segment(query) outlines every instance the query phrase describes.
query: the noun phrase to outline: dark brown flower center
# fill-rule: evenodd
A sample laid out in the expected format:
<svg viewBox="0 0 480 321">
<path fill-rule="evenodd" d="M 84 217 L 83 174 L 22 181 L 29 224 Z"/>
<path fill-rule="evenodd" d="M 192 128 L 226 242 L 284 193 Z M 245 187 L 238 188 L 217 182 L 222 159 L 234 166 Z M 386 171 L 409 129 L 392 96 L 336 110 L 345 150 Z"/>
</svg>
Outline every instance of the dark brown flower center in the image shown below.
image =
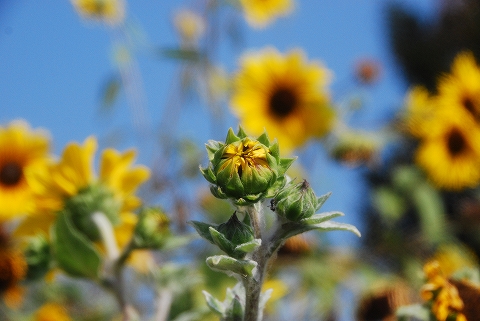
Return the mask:
<svg viewBox="0 0 480 321">
<path fill-rule="evenodd" d="M 12 186 L 18 184 L 22 177 L 23 173 L 22 167 L 17 163 L 15 162 L 6 162 L 0 169 L 0 184 L 2 184 L 8 186 Z"/>
<path fill-rule="evenodd" d="M 269 103 L 270 112 L 276 117 L 283 118 L 287 116 L 295 109 L 297 102 L 297 98 L 295 94 L 290 89 L 280 88 L 271 95 Z"/>
<path fill-rule="evenodd" d="M 474 118 L 478 121 L 480 120 L 480 110 L 478 110 L 476 105 L 474 101 L 469 97 L 464 97 L 462 101 L 462 104 L 467 111 L 471 114 L 472 114 Z"/>
<path fill-rule="evenodd" d="M 454 129 L 449 133 L 447 141 L 448 150 L 451 156 L 456 156 L 460 154 L 465 150 L 467 146 L 467 141 L 466 143 L 465 138 L 462 134 L 458 129 Z"/>
</svg>

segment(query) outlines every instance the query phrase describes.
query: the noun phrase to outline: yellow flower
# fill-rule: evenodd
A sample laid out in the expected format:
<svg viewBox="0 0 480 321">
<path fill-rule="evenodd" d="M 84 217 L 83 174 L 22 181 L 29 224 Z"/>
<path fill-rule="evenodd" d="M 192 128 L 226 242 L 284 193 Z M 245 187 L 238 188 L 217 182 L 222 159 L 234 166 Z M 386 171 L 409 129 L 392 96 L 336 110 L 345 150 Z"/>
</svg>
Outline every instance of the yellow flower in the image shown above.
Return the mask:
<svg viewBox="0 0 480 321">
<path fill-rule="evenodd" d="M 253 27 L 263 27 L 279 16 L 284 16 L 288 14 L 292 11 L 293 7 L 292 0 L 239 0 L 242 7 L 246 21 Z"/>
<path fill-rule="evenodd" d="M 5 127 L 0 127 L 0 221 L 11 219 L 22 214 L 31 213 L 35 211 L 35 200 L 32 194 L 32 190 L 25 177 L 25 172 L 33 168 L 39 172 L 45 171 L 49 148 L 49 137 L 42 131 L 38 130 L 34 131 L 29 128 L 28 124 L 22 121 L 16 121 Z"/>
<path fill-rule="evenodd" d="M 38 198 L 44 201 L 43 211 L 39 215 L 29 217 L 20 224 L 16 231 L 16 235 L 30 235 L 42 230 L 48 233 L 48 229 L 56 218 L 56 212 L 62 209 L 66 201 L 91 186 L 100 185 L 112 194 L 115 200 L 120 206 L 120 211 L 117 215 L 121 223 L 116 227 L 122 229 L 124 224 L 130 226 L 131 219 L 125 219 L 134 215 L 129 212 L 141 205 L 141 201 L 135 194 L 138 187 L 149 178 L 149 170 L 143 166 L 132 166 L 136 153 L 132 150 L 122 153 L 107 148 L 102 154 L 100 162 L 100 174 L 96 176 L 93 169 L 93 160 L 97 145 L 95 138 L 90 137 L 85 140 L 83 146 L 76 143 L 69 144 L 65 149 L 60 160 L 56 163 L 51 165 L 46 175 L 40 175 L 36 172 L 27 172 L 27 179 L 31 183 Z"/>
<path fill-rule="evenodd" d="M 421 295 L 424 300 L 432 302 L 431 311 L 438 321 L 446 321 L 448 317 L 452 320 L 461 321 L 466 321 L 465 315 L 461 313 L 464 308 L 464 304 L 455 285 L 450 282 L 442 272 L 438 261 L 429 261 L 424 267 L 424 271 L 426 278 L 426 283 L 421 290 Z M 452 319 L 453 316 L 456 319 Z"/>
<path fill-rule="evenodd" d="M 416 162 L 425 170 L 429 177 L 438 187 L 451 190 L 459 190 L 468 187 L 476 186 L 480 181 L 480 130 L 466 113 L 461 110 L 453 110 L 444 108 L 438 111 L 434 121 L 429 128 L 430 132 L 428 136 L 423 139 L 416 153 Z"/>
<path fill-rule="evenodd" d="M 104 21 L 111 24 L 116 24 L 120 22 L 124 19 L 125 13 L 125 4 L 123 0 L 71 0 L 75 8 L 80 15 L 86 18 L 92 19 L 96 19 Z"/>
<path fill-rule="evenodd" d="M 405 100 L 406 112 L 404 119 L 406 130 L 412 135 L 420 138 L 429 134 L 432 123 L 435 119 L 435 113 L 437 109 L 437 99 L 429 94 L 428 90 L 421 86 L 416 86 L 409 91 Z"/>
<path fill-rule="evenodd" d="M 200 37 L 204 34 L 206 27 L 205 20 L 198 14 L 192 11 L 188 10 L 182 10 L 175 14 L 174 19 L 174 24 L 181 38 L 185 43 L 192 44 L 196 43 Z"/>
<path fill-rule="evenodd" d="M 456 108 L 463 109 L 470 113 L 477 122 L 480 123 L 480 68 L 476 63 L 473 54 L 470 52 L 464 52 L 457 55 L 452 65 L 451 73 L 445 75 L 439 79 L 438 88 L 439 96 L 445 105 L 451 108 Z"/>
<path fill-rule="evenodd" d="M 329 96 L 325 88 L 328 84 L 330 79 L 330 72 L 317 62 L 305 62 L 304 54 L 299 50 L 295 50 L 284 56 L 274 49 L 270 48 L 257 53 L 246 54 L 241 61 L 241 67 L 234 81 L 233 95 L 231 102 L 234 113 L 238 116 L 243 127 L 254 134 L 260 134 L 266 129 L 271 136 L 277 138 L 283 151 L 289 151 L 305 143 L 310 137 L 321 137 L 329 132 L 333 124 L 334 112 L 329 105 Z"/>
<path fill-rule="evenodd" d="M 40 307 L 36 312 L 34 317 L 34 321 L 70 321 L 71 319 L 68 314 L 65 308 L 59 304 L 53 303 L 47 303 Z"/>
</svg>

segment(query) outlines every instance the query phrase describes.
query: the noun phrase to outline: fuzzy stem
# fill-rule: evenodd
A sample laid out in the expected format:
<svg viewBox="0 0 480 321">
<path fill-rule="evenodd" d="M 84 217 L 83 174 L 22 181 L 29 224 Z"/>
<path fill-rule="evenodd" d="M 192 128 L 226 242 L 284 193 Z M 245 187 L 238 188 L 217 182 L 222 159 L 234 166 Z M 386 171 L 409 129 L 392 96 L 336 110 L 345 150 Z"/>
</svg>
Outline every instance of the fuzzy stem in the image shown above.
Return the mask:
<svg viewBox="0 0 480 321">
<path fill-rule="evenodd" d="M 257 263 L 257 267 L 253 277 L 249 277 L 244 280 L 244 284 L 246 293 L 246 300 L 244 321 L 261 321 L 263 316 L 263 311 L 260 311 L 260 302 L 262 287 L 265 275 L 268 259 L 269 261 L 268 252 L 268 245 L 262 240 L 262 245 L 252 253 L 252 259 Z M 249 215 L 256 239 L 262 239 L 262 230 L 261 232 L 260 218 L 261 204 L 257 203 L 257 204 L 247 207 L 247 214 Z"/>
</svg>

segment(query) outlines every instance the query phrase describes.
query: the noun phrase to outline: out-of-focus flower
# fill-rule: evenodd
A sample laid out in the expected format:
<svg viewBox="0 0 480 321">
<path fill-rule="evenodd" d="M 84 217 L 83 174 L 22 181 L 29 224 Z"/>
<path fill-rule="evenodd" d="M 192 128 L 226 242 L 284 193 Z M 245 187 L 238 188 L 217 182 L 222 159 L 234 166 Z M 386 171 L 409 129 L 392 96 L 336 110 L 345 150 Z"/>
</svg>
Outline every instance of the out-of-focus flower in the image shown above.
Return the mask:
<svg viewBox="0 0 480 321">
<path fill-rule="evenodd" d="M 78 229 L 87 228 L 83 225 L 88 219 L 83 215 L 91 215 L 96 211 L 102 211 L 112 222 L 117 228 L 121 228 L 123 224 L 131 225 L 124 221 L 124 217 L 130 217 L 129 213 L 141 205 L 141 201 L 135 194 L 138 187 L 149 178 L 150 172 L 145 166 L 132 166 L 136 155 L 135 151 L 131 150 L 124 153 L 111 149 L 106 149 L 102 154 L 100 162 L 100 172 L 97 178 L 92 167 L 93 160 L 97 144 L 95 138 L 91 137 L 86 139 L 83 146 L 76 143 L 69 144 L 65 149 L 59 162 L 51 165 L 47 173 L 29 172 L 26 177 L 32 184 L 34 191 L 39 198 L 47 200 L 44 204 L 50 204 L 43 209 L 44 215 L 32 216 L 23 221 L 16 231 L 17 235 L 30 235 L 43 229 L 48 235 L 48 229 L 55 219 L 57 211 L 66 208 L 72 211 L 72 219 Z M 88 235 L 92 232 L 84 231 Z"/>
<path fill-rule="evenodd" d="M 376 61 L 372 59 L 363 59 L 356 64 L 355 69 L 355 75 L 358 81 L 364 84 L 371 84 L 378 80 L 381 71 L 380 64 Z"/>
<path fill-rule="evenodd" d="M 279 250 L 278 254 L 280 257 L 284 255 L 299 255 L 311 252 L 314 247 L 314 243 L 305 236 L 305 234 L 300 234 L 292 237 L 288 238 L 283 246 Z"/>
<path fill-rule="evenodd" d="M 290 13 L 293 8 L 293 4 L 292 0 L 240 0 L 240 2 L 245 18 L 249 25 L 259 28 L 264 27 L 275 19 L 280 16 L 284 16 Z"/>
<path fill-rule="evenodd" d="M 330 72 L 318 62 L 306 62 L 304 54 L 299 50 L 292 51 L 286 55 L 282 55 L 275 49 L 269 48 L 257 53 L 250 53 L 242 56 L 240 69 L 235 77 L 233 85 L 233 94 L 231 102 L 234 113 L 240 118 L 240 122 L 245 129 L 255 134 L 260 134 L 265 128 L 272 137 L 277 138 L 284 151 L 289 151 L 304 144 L 308 139 L 321 137 L 328 133 L 333 125 L 335 114 L 330 105 L 330 99 L 326 88 L 330 80 Z"/>
<path fill-rule="evenodd" d="M 55 303 L 46 303 L 37 310 L 34 315 L 34 321 L 70 321 L 71 319 L 66 310 L 62 305 Z"/>
<path fill-rule="evenodd" d="M 476 185 L 480 182 L 480 131 L 471 118 L 464 112 L 460 110 L 453 110 L 444 108 L 437 113 L 434 123 L 430 127 L 430 132 L 428 136 L 423 139 L 416 153 L 416 161 L 425 171 L 434 184 L 441 188 L 453 190 L 459 190 L 468 187 L 472 187 Z"/>
<path fill-rule="evenodd" d="M 36 203 L 32 193 L 32 189 L 25 177 L 25 172 L 33 168 L 38 172 L 45 172 L 49 149 L 49 139 L 46 133 L 40 130 L 31 130 L 28 124 L 22 121 L 14 121 L 6 127 L 0 127 L 0 221 L 8 220 L 27 213 L 35 212 Z"/>
<path fill-rule="evenodd" d="M 406 110 L 404 117 L 405 129 L 413 136 L 421 138 L 430 133 L 430 128 L 435 118 L 435 112 L 438 108 L 437 98 L 430 95 L 427 89 L 421 86 L 416 86 L 409 91 L 405 100 Z"/>
<path fill-rule="evenodd" d="M 206 27 L 206 23 L 204 19 L 200 15 L 193 11 L 189 10 L 181 10 L 175 14 L 174 19 L 174 24 L 177 31 L 178 32 L 183 43 L 188 44 L 196 44 L 200 37 L 204 34 Z"/>
<path fill-rule="evenodd" d="M 464 304 L 456 287 L 441 273 L 441 269 L 439 263 L 436 261 L 429 261 L 424 267 L 424 271 L 426 278 L 426 284 L 422 287 L 421 292 L 422 299 L 431 303 L 431 311 L 438 321 L 454 320 L 457 321 L 468 321 L 462 311 L 464 308 Z"/>
<path fill-rule="evenodd" d="M 288 294 L 288 287 L 286 283 L 279 279 L 267 279 L 269 280 L 265 281 L 262 287 L 262 292 L 264 292 L 268 290 L 272 290 L 271 295 L 268 301 L 267 302 L 265 309 L 267 314 L 275 311 L 274 309 L 274 305 L 283 297 Z"/>
<path fill-rule="evenodd" d="M 6 305 L 12 308 L 16 308 L 22 303 L 24 290 L 20 285 L 20 282 L 26 277 L 27 271 L 27 264 L 23 255 L 22 252 L 14 248 L 11 242 L 10 237 L 4 230 L 4 226 L 0 226 L 0 284 L 0 293 Z"/>
<path fill-rule="evenodd" d="M 477 123 L 480 123 L 480 68 L 476 63 L 473 54 L 470 52 L 464 52 L 457 55 L 452 65 L 450 73 L 445 75 L 439 79 L 438 88 L 439 96 L 441 103 L 453 109 L 457 108 L 466 110 L 475 119 Z"/>
<path fill-rule="evenodd" d="M 94 19 L 106 22 L 106 23 L 114 25 L 119 23 L 123 21 L 125 16 L 125 0 L 71 0 L 77 12 L 82 16 L 88 19 Z"/>
<path fill-rule="evenodd" d="M 367 164 L 374 159 L 381 146 L 381 143 L 379 139 L 367 133 L 357 132 L 350 132 L 339 135 L 338 140 L 334 145 L 331 151 L 332 157 L 337 160 L 351 166 L 358 166 L 362 164 Z"/>
</svg>

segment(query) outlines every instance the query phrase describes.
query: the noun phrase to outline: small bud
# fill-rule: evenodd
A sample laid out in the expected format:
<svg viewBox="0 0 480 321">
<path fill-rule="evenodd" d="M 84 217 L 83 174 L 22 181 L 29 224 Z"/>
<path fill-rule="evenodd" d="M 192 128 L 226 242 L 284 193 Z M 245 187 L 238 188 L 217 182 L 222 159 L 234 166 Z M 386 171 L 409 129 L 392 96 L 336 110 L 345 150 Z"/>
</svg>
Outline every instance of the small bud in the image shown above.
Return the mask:
<svg viewBox="0 0 480 321">
<path fill-rule="evenodd" d="M 115 225 L 119 223 L 120 202 L 116 200 L 112 192 L 106 188 L 100 185 L 91 185 L 76 194 L 65 202 L 65 210 L 69 212 L 72 220 L 76 228 L 91 240 L 96 241 L 100 239 L 100 233 L 95 223 L 92 219 L 92 215 L 97 212 L 105 214 L 112 224 Z"/>
<path fill-rule="evenodd" d="M 27 272 L 26 278 L 30 280 L 38 279 L 42 277 L 47 273 L 50 268 L 51 256 L 50 249 L 50 245 L 48 241 L 45 236 L 41 234 L 38 234 L 28 239 L 26 247 L 24 251 L 24 256 L 28 267 Z"/>
<path fill-rule="evenodd" d="M 285 185 L 285 172 L 295 159 L 280 159 L 279 154 L 278 142 L 271 144 L 267 137 L 266 133 L 255 139 L 246 136 L 241 128 L 236 136 L 230 128 L 225 143 L 214 141 L 210 141 L 207 145 L 207 151 L 209 154 L 210 163 L 208 167 L 201 170 L 203 175 L 209 182 L 213 184 L 211 190 L 213 195 L 219 198 L 230 198 L 238 205 L 243 205 L 255 203 L 264 198 L 273 196 L 277 190 Z"/>
<path fill-rule="evenodd" d="M 291 182 L 281 190 L 279 192 L 272 201 L 272 207 L 278 215 L 292 221 L 298 221 L 305 218 L 311 217 L 317 211 L 318 200 L 314 192 L 307 181 L 305 179 L 303 182 L 295 184 Z"/>
<path fill-rule="evenodd" d="M 170 221 L 166 214 L 159 208 L 143 208 L 139 215 L 139 219 L 135 228 L 133 241 L 136 248 L 144 248 L 159 249 L 164 245 L 167 238 L 170 234 L 170 228 L 169 230 Z"/>
<path fill-rule="evenodd" d="M 228 221 L 219 225 L 216 230 L 221 233 L 232 243 L 236 246 L 252 241 L 254 238 L 254 232 L 252 227 L 240 221 L 235 212 Z"/>
</svg>

